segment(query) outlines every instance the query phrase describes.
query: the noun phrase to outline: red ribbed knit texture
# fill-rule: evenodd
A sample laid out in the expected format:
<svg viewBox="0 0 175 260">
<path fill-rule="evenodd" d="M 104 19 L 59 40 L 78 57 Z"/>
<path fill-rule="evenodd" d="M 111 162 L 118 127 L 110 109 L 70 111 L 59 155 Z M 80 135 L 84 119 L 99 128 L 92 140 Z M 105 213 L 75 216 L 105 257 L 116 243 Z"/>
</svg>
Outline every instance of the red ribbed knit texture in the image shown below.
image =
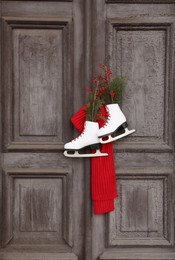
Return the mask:
<svg viewBox="0 0 175 260">
<path fill-rule="evenodd" d="M 114 158 L 113 145 L 112 143 L 102 144 L 101 152 L 108 153 L 108 156 L 102 157 L 95 157 L 91 158 L 91 181 L 92 199 L 94 203 L 94 214 L 101 214 L 115 210 L 114 209 L 114 198 L 118 196 L 116 185 L 115 171 Z M 82 132 L 84 128 L 84 124 L 86 120 L 86 113 L 85 109 L 86 105 L 79 109 L 79 111 L 70 119 L 78 131 Z M 104 108 L 101 109 L 102 115 L 106 117 L 106 111 Z M 102 127 L 104 123 L 102 120 L 98 120 L 99 127 Z"/>
</svg>

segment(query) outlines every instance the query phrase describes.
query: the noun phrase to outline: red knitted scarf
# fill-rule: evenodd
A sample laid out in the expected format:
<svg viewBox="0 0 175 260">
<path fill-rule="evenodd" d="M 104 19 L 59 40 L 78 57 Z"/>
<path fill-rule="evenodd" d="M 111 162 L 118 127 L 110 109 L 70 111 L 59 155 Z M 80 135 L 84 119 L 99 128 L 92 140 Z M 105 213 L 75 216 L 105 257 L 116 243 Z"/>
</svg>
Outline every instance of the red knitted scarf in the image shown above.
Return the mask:
<svg viewBox="0 0 175 260">
<path fill-rule="evenodd" d="M 94 203 L 94 214 L 101 214 L 109 212 L 114 210 L 114 198 L 118 196 L 116 184 L 115 172 L 114 157 L 113 147 L 113 143 L 109 143 L 107 144 L 103 144 L 101 148 L 101 153 L 108 153 L 108 156 L 102 157 L 95 157 L 91 158 L 91 183 L 92 199 Z M 84 124 L 86 120 L 86 116 L 85 105 L 71 118 L 72 123 L 79 132 L 82 132 L 84 128 Z M 107 117 L 106 110 L 102 107 L 101 112 L 103 116 Z M 104 120 L 98 120 L 99 126 L 100 127 L 104 126 Z"/>
</svg>

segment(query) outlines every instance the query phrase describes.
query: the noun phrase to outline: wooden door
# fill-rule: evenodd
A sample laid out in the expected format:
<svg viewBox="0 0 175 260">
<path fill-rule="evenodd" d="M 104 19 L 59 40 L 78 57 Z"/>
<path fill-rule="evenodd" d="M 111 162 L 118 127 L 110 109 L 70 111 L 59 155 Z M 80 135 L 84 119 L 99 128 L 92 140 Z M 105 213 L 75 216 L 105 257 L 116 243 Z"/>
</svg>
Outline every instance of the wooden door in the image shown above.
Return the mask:
<svg viewBox="0 0 175 260">
<path fill-rule="evenodd" d="M 96 0 L 93 5 L 94 14 L 93 27 L 93 69 L 102 59 L 111 67 L 114 74 L 126 76 L 127 80 L 127 85 L 121 106 L 123 111 L 127 118 L 130 129 L 135 128 L 136 132 L 132 135 L 115 143 L 115 155 L 117 182 L 119 196 L 115 204 L 115 212 L 109 214 L 104 217 L 93 217 L 93 253 L 95 260 L 100 254 L 100 259 L 106 260 L 123 259 L 175 259 L 174 240 L 174 191 L 175 187 L 174 176 L 174 96 L 174 71 L 175 15 L 175 1 L 139 0 L 108 0 L 104 1 Z"/>
<path fill-rule="evenodd" d="M 1 4 L 1 112 L 1 150 L 0 237 L 1 243 L 0 260 L 93 260 L 138 259 L 153 260 L 158 259 L 171 260 L 175 259 L 174 240 L 174 126 L 174 55 L 175 5 L 174 0 L 107 0 L 19 1 L 3 0 Z M 128 120 L 129 126 L 136 129 L 136 133 L 115 143 L 115 156 L 118 192 L 120 196 L 116 200 L 114 213 L 94 216 L 90 196 L 90 159 L 72 159 L 63 157 L 63 144 L 76 134 L 70 122 L 70 117 L 86 102 L 85 89 L 100 63 L 109 64 L 114 74 L 127 76 L 127 86 L 121 105 L 122 109 Z"/>
<path fill-rule="evenodd" d="M 70 118 L 75 110 L 83 104 L 82 95 L 82 89 L 84 77 L 84 21 L 83 15 L 84 9 L 84 4 L 81 0 L 69 1 L 2 1 L 1 10 L 1 68 L 2 86 L 1 90 L 2 110 L 2 123 L 1 134 L 2 150 L 1 181 L 2 185 L 1 200 L 1 242 L 0 259 L 19 260 L 40 259 L 44 260 L 61 259 L 70 260 L 83 259 L 85 238 L 84 229 L 85 210 L 84 173 L 83 160 L 73 161 L 64 157 L 63 152 L 63 144 L 73 137 L 73 128 L 70 122 Z"/>
</svg>

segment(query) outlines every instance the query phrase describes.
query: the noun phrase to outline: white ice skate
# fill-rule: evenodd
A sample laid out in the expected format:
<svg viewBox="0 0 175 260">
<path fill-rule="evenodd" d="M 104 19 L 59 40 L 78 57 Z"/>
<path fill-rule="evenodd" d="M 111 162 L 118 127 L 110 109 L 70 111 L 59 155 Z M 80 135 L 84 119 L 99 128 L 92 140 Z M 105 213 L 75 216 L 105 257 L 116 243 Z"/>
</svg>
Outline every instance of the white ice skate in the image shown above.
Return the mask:
<svg viewBox="0 0 175 260">
<path fill-rule="evenodd" d="M 70 142 L 65 144 L 64 147 L 66 151 L 64 151 L 64 155 L 68 157 L 91 157 L 108 156 L 108 154 L 106 153 L 101 153 L 100 150 L 100 145 L 101 147 L 100 141 L 98 137 L 99 126 L 97 122 L 86 121 L 85 123 L 84 130 L 79 137 L 76 138 Z M 79 153 L 80 150 L 87 147 L 89 147 L 93 150 L 96 150 L 96 152 L 87 154 Z"/>
<path fill-rule="evenodd" d="M 111 142 L 117 140 L 135 132 L 135 130 L 130 130 L 128 129 L 128 125 L 126 121 L 126 118 L 122 112 L 118 104 L 109 104 L 111 105 L 107 105 L 108 114 L 109 114 L 106 124 L 101 128 L 99 129 L 98 136 L 100 138 L 100 142 L 103 144 Z M 119 130 L 119 128 L 123 128 L 124 131 L 125 132 L 116 136 L 113 136 L 111 135 Z M 103 140 L 104 137 L 108 138 L 105 140 Z"/>
</svg>

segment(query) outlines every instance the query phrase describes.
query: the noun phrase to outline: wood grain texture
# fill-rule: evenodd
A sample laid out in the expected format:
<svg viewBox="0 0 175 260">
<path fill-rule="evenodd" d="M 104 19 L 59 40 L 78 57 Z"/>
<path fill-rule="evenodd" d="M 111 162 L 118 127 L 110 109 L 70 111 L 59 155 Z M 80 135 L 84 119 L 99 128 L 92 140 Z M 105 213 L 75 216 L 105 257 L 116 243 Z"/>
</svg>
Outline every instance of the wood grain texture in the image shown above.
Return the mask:
<svg viewBox="0 0 175 260">
<path fill-rule="evenodd" d="M 105 1 L 98 0 L 94 1 L 92 0 L 92 5 L 91 10 L 93 11 L 88 13 L 91 15 L 91 38 L 92 36 L 91 42 L 92 50 L 91 48 L 92 54 L 92 76 L 95 75 L 99 74 L 100 70 L 99 69 L 99 64 L 104 63 L 105 65 L 105 28 L 106 12 Z M 99 256 L 103 251 L 105 247 L 105 217 L 103 214 L 99 215 L 94 215 L 93 213 L 92 222 L 92 228 L 91 226 L 92 234 L 92 257 L 88 259 L 98 259 Z"/>
<path fill-rule="evenodd" d="M 0 247 L 0 259 L 52 259 L 63 259 L 67 260 L 85 259 L 88 254 L 88 249 L 85 253 L 85 213 L 90 217 L 91 212 L 90 187 L 84 181 L 85 170 L 82 160 L 73 161 L 65 157 L 62 152 L 64 143 L 73 138 L 73 128 L 70 122 L 70 118 L 73 114 L 84 102 L 83 98 L 85 86 L 84 65 L 85 61 L 84 40 L 85 27 L 84 20 L 85 8 L 82 0 L 62 1 L 3 1 L 2 5 L 3 41 L 3 67 L 2 71 L 3 77 L 3 122 L 4 164 L 3 183 L 1 193 L 3 193 L 3 222 L 2 234 L 3 238 L 2 249 Z M 89 208 L 85 209 L 85 190 L 87 190 L 86 196 L 89 201 Z M 30 122 L 25 119 L 30 117 Z"/>
<path fill-rule="evenodd" d="M 0 259 L 16 260 L 31 259 L 76 259 L 83 260 L 112 259 L 159 259 L 170 260 L 174 259 L 174 195 L 174 139 L 173 135 L 174 109 L 174 22 L 175 6 L 172 1 L 154 0 L 115 0 L 103 1 L 99 0 L 51 1 L 12 1 L 2 1 L 3 29 L 2 74 L 3 134 L 2 138 L 4 146 L 3 163 L 3 227 L 2 232 L 4 249 L 0 249 Z M 138 101 L 139 109 L 135 106 L 132 114 L 129 108 L 132 103 L 128 96 L 123 100 L 122 108 L 129 119 L 129 123 L 134 129 L 135 123 L 139 132 L 115 143 L 115 156 L 117 180 L 121 193 L 117 206 L 122 208 L 122 218 L 115 215 L 110 222 L 107 216 L 93 215 L 90 197 L 90 167 L 89 160 L 71 160 L 62 156 L 63 144 L 73 138 L 73 128 L 69 120 L 72 114 L 78 110 L 86 101 L 84 90 L 89 83 L 92 75 L 97 72 L 98 64 L 109 62 L 116 72 L 122 68 L 132 79 L 129 91 L 135 99 L 135 105 Z M 55 97 L 52 92 L 51 116 L 45 119 L 40 106 L 35 110 L 38 120 L 31 119 L 31 126 L 21 115 L 30 102 L 25 102 L 28 95 L 35 101 L 49 102 L 49 90 L 46 85 L 40 83 L 50 77 L 49 68 L 53 74 L 53 83 L 57 82 L 56 68 L 49 61 L 50 54 L 58 68 L 58 58 L 62 57 L 61 69 L 62 77 L 61 102 L 66 98 L 66 102 L 60 103 L 60 115 L 55 116 Z M 32 71 L 33 78 L 38 82 L 39 95 L 33 84 L 31 91 L 27 92 L 32 80 L 27 72 L 30 63 L 37 69 Z M 23 82 L 22 89 L 15 87 L 18 82 Z M 50 48 L 56 48 L 55 59 Z M 25 82 L 21 75 L 25 75 L 30 79 Z M 62 136 L 56 136 L 60 126 Z M 138 83 L 147 77 L 146 84 Z M 30 116 L 32 105 L 25 115 Z M 56 119 L 62 125 L 53 125 Z M 30 57 L 30 47 L 35 56 Z M 113 50 L 113 55 L 109 55 L 109 49 Z M 17 77 L 19 69 L 23 73 Z M 135 74 L 137 84 L 135 84 L 133 74 Z M 46 66 L 46 71 L 43 76 L 42 72 Z M 18 92 L 23 94 L 20 100 Z M 146 124 L 142 124 L 144 115 Z M 57 45 L 62 46 L 60 52 Z M 54 84 L 53 91 L 57 90 Z M 51 123 L 53 128 L 47 126 Z M 150 112 L 155 109 L 155 114 Z M 22 244 L 22 238 L 26 243 Z M 152 87 L 150 91 L 148 84 Z M 144 101 L 139 103 L 138 99 Z"/>
<path fill-rule="evenodd" d="M 45 2 L 39 1 L 36 2 L 32 1 L 2 1 L 3 8 L 2 15 L 2 16 L 6 16 L 21 17 L 21 19 L 26 19 L 26 17 L 30 19 L 32 18 L 30 17 L 36 17 L 43 20 L 57 19 L 58 17 L 63 18 L 72 18 L 72 10 L 74 3 L 70 2 L 65 2 L 43 1 Z"/>
<path fill-rule="evenodd" d="M 163 182 L 160 180 L 151 181 L 147 180 L 137 180 L 137 182 L 131 179 L 127 185 L 127 181 L 121 181 L 119 184 L 121 193 L 120 196 L 122 200 L 121 205 L 121 209 L 123 216 L 121 223 L 120 232 L 124 234 L 128 232 L 132 232 L 135 237 L 135 232 L 138 233 L 146 232 L 150 236 L 155 233 L 163 233 Z M 156 235 L 159 236 L 159 234 Z"/>
<path fill-rule="evenodd" d="M 166 252 L 166 250 L 158 250 L 158 252 L 157 252 L 154 250 L 149 249 L 149 251 L 145 249 L 142 248 L 141 251 L 138 247 L 137 252 L 134 252 L 132 249 L 128 250 L 129 249 L 122 250 L 112 249 L 107 251 L 103 254 L 101 255 L 99 259 L 104 260 L 125 260 L 123 259 L 132 260 L 136 259 L 145 260 L 159 260 L 157 259 L 164 260 L 174 260 L 175 256 L 175 253 L 173 252 Z"/>
<path fill-rule="evenodd" d="M 134 4 L 174 4 L 175 2 L 175 0 L 106 0 L 106 3 L 116 4 L 121 3 L 121 4 L 125 3 Z"/>
<path fill-rule="evenodd" d="M 106 7 L 106 18 L 110 19 L 115 18 L 121 18 L 127 22 L 128 19 L 141 19 L 146 18 L 145 20 L 155 19 L 156 20 L 162 18 L 165 20 L 168 20 L 168 18 L 174 18 L 174 5 L 170 4 L 167 3 L 167 1 L 163 4 L 134 4 L 130 3 L 126 4 L 107 4 Z"/>
<path fill-rule="evenodd" d="M 146 170 L 150 167 L 150 170 L 154 169 L 154 173 L 156 173 L 156 172 L 161 174 L 163 169 L 166 168 L 166 169 L 169 167 L 173 169 L 173 165 L 174 163 L 173 154 L 166 153 L 156 153 L 152 152 L 146 153 L 129 153 L 125 152 L 127 153 L 121 153 L 115 154 L 116 170 L 116 171 L 120 170 L 120 173 L 122 168 L 125 168 L 126 173 L 131 171 L 129 170 L 133 168 L 135 169 L 135 173 L 139 173 L 138 172 L 140 168 L 142 172 L 146 174 L 150 172 Z M 128 167 L 127 172 L 126 170 Z"/>
<path fill-rule="evenodd" d="M 54 179 L 54 178 L 50 180 L 46 179 L 36 179 L 32 180 L 28 179 L 22 180 L 19 177 L 19 180 L 15 180 L 14 186 L 15 184 L 14 220 L 14 243 L 32 243 L 52 243 L 50 242 L 62 243 L 63 223 L 62 217 L 63 211 L 62 213 L 63 204 L 62 206 L 63 194 L 62 179 Z"/>
<path fill-rule="evenodd" d="M 50 1 L 53 2 L 71 2 L 74 0 L 43 0 L 48 2 Z M 17 1 L 15 0 L 4 0 L 4 2 L 9 1 Z M 20 1 L 26 1 L 24 0 L 17 0 Z M 32 1 L 37 1 L 35 0 L 29 0 Z M 36 0 L 39 1 L 43 1 L 41 0 Z"/>
<path fill-rule="evenodd" d="M 62 103 L 61 99 L 62 95 L 62 52 L 63 54 L 62 45 L 62 30 L 32 30 L 16 29 L 13 34 L 14 52 L 14 73 L 15 103 L 16 105 L 14 110 L 15 126 L 15 139 L 18 140 L 18 136 L 54 136 L 58 135 L 60 139 L 62 135 L 61 129 L 62 121 L 61 115 L 62 113 Z"/>
<path fill-rule="evenodd" d="M 115 203 L 115 213 L 110 213 L 109 218 L 109 245 L 132 245 L 136 244 L 145 245 L 169 245 L 173 241 L 169 241 L 171 231 L 168 227 L 168 223 L 170 223 L 170 218 L 168 221 L 168 212 L 171 211 L 170 199 L 172 195 L 171 192 L 171 185 L 173 170 L 164 168 L 160 169 L 148 168 L 141 174 L 138 172 L 142 172 L 142 168 L 132 168 L 129 170 L 125 168 L 123 169 L 118 169 L 117 178 L 119 197 Z"/>
<path fill-rule="evenodd" d="M 78 260 L 78 257 L 73 253 L 27 253 L 23 252 L 23 254 L 17 253 L 0 253 L 1 260 L 24 260 L 22 259 L 31 260 L 50 260 Z"/>
<path fill-rule="evenodd" d="M 104 219 L 99 216 L 94 220 L 94 237 L 100 242 L 94 241 L 94 258 L 97 259 L 97 252 L 104 252 L 98 259 L 155 259 L 161 258 L 160 247 L 164 253 L 162 259 L 173 259 L 174 255 L 171 251 L 174 241 L 173 223 L 174 215 L 172 208 L 174 204 L 172 184 L 174 177 L 174 150 L 172 136 L 173 131 L 174 95 L 174 78 L 173 74 L 174 68 L 174 26 L 175 22 L 173 1 L 126 1 L 111 0 L 100 3 L 95 0 L 94 11 L 93 57 L 94 62 L 105 63 L 111 67 L 114 74 L 126 76 L 129 84 L 124 94 L 121 107 L 129 122 L 129 128 L 135 128 L 136 132 L 132 135 L 122 139 L 115 143 L 115 152 L 116 174 L 119 196 L 116 200 L 115 210 L 119 214 L 114 218 L 115 213 L 111 213 L 111 222 L 107 219 L 105 232 L 103 228 Z M 148 248 L 147 252 L 142 248 Z M 105 51 L 105 60 L 103 55 Z M 106 243 L 104 247 L 104 238 Z"/>
<path fill-rule="evenodd" d="M 122 102 L 122 110 L 128 119 L 128 123 L 136 128 L 138 130 L 132 135 L 140 138 L 154 138 L 163 139 L 164 131 L 164 80 L 165 70 L 164 72 L 166 58 L 165 51 L 165 31 L 155 30 L 151 31 L 151 29 L 147 31 L 140 29 L 132 31 L 131 26 L 129 31 L 116 31 L 115 45 L 116 47 L 115 53 L 116 69 L 116 75 L 125 75 L 127 79 L 127 85 Z"/>
<path fill-rule="evenodd" d="M 4 134 L 4 148 L 13 150 L 17 149 L 22 150 L 38 149 L 42 150 L 46 145 L 48 149 L 55 150 L 62 149 L 65 136 L 63 128 L 67 128 L 67 132 L 71 131 L 68 121 L 62 119 L 70 115 L 71 107 L 71 100 L 69 109 L 66 108 L 66 103 L 61 101 L 66 94 L 69 101 L 71 93 L 69 90 L 71 79 L 71 52 L 70 48 L 71 30 L 70 19 L 48 19 L 47 21 L 37 18 L 22 19 L 17 17 L 4 17 L 4 39 L 8 46 L 8 54 L 3 53 L 11 60 L 13 60 L 12 65 L 8 70 L 4 71 L 4 79 L 8 76 L 10 80 L 4 80 L 5 87 L 4 92 L 4 128 L 8 129 Z M 26 31 L 24 28 L 28 28 Z"/>
<path fill-rule="evenodd" d="M 49 1 L 54 2 L 71 2 L 74 0 L 45 0 L 43 1 L 49 2 Z M 4 0 L 4 2 L 9 1 L 17 1 L 15 0 Z M 26 1 L 24 0 L 17 0 L 20 1 Z M 35 0 L 29 0 L 32 1 L 37 1 Z M 38 1 L 42 1 L 43 0 L 36 0 Z"/>
<path fill-rule="evenodd" d="M 107 23 L 106 54 L 107 63 L 109 63 L 116 75 L 122 75 L 126 77 L 127 81 L 127 85 L 122 102 L 122 109 L 130 126 L 136 129 L 136 132 L 131 136 L 124 140 L 123 144 L 119 145 L 118 149 L 135 150 L 139 151 L 143 149 L 146 150 L 171 150 L 172 145 L 171 140 L 170 124 L 171 112 L 168 101 L 170 97 L 169 95 L 172 85 L 169 84 L 170 80 L 170 74 L 168 73 L 168 69 L 171 65 L 171 59 L 170 59 L 172 51 L 170 44 L 173 33 L 170 33 L 170 29 L 173 24 L 174 20 L 170 18 L 169 20 L 163 18 L 157 19 L 144 19 L 140 18 L 136 19 L 116 19 L 112 18 Z M 137 125 L 137 119 L 139 123 Z"/>
<path fill-rule="evenodd" d="M 4 184 L 7 188 L 4 192 L 4 216 L 3 220 L 4 226 L 3 232 L 4 236 L 4 245 L 8 245 L 13 237 L 13 244 L 48 244 L 52 243 L 61 244 L 72 244 L 72 224 L 70 217 L 72 213 L 71 207 L 72 179 L 70 169 L 66 168 L 48 169 L 25 169 L 9 168 L 3 173 Z"/>
<path fill-rule="evenodd" d="M 2 3 L 0 6 L 0 39 L 2 39 L 2 18 L 1 20 L 2 12 Z M 1 124 L 0 131 L 0 142 L 2 145 L 2 119 L 0 115 L 0 126 Z M 2 55 L 0 51 L 0 77 L 2 80 L 2 58 L 1 60 Z M 2 212 L 2 188 L 0 188 L 0 212 Z M 0 163 L 0 187 L 2 187 L 2 168 Z M 2 81 L 0 81 L 0 101 L 2 98 Z M 0 227 L 0 244 L 2 244 L 2 227 Z M 2 153 L 0 148 L 0 160 L 2 163 Z M 2 114 L 2 102 L 0 102 L 0 110 Z M 0 214 L 0 223 L 2 223 L 2 214 Z M 2 41 L 0 41 L 0 49 L 2 49 Z"/>
<path fill-rule="evenodd" d="M 60 215 L 58 213 L 60 214 L 62 206 L 62 187 L 61 180 L 56 180 L 52 181 L 44 180 L 41 181 L 35 180 L 35 182 L 29 181 L 22 181 L 16 182 L 17 191 L 19 198 L 19 205 L 15 206 L 18 207 L 20 216 L 19 217 L 20 231 L 25 232 L 51 232 L 49 231 L 56 232 L 57 230 L 57 225 L 60 229 L 62 225 L 62 220 Z M 61 234 L 61 230 L 59 230 L 59 237 Z M 56 209 L 55 204 L 57 207 Z M 54 186 L 53 184 L 54 181 Z"/>
</svg>

